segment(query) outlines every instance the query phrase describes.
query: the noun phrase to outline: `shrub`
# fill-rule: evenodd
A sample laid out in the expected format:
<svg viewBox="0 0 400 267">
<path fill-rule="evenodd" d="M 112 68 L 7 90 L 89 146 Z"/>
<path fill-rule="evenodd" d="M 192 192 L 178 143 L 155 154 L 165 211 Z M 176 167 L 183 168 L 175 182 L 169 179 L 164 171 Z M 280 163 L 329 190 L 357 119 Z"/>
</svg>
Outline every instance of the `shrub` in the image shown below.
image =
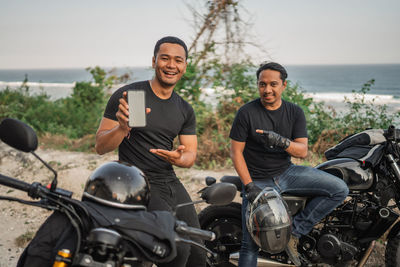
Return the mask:
<svg viewBox="0 0 400 267">
<path fill-rule="evenodd" d="M 70 138 L 80 138 L 86 135 L 95 133 L 101 119 L 106 101 L 106 97 L 105 93 L 112 85 L 127 78 L 125 75 L 119 77 L 115 75 L 106 73 L 101 67 L 87 68 L 93 76 L 93 81 L 85 82 L 76 82 L 71 96 L 61 99 L 55 101 L 51 101 L 48 95 L 43 92 L 37 95 L 30 94 L 30 90 L 26 79 L 20 87 L 14 90 L 7 88 L 0 92 L 0 119 L 9 117 L 21 120 L 32 126 L 40 135 L 44 133 L 59 134 L 63 134 Z"/>
<path fill-rule="evenodd" d="M 366 99 L 366 95 L 371 89 L 375 81 L 372 79 L 364 84 L 362 88 L 358 91 L 352 90 L 353 95 L 352 99 L 345 97 L 344 101 L 349 109 L 349 111 L 341 116 L 340 120 L 337 120 L 337 123 L 342 130 L 346 133 L 351 133 L 364 130 L 368 128 L 387 129 L 389 125 L 393 124 L 395 120 L 400 114 L 400 112 L 393 114 L 388 114 L 388 105 L 375 105 L 376 98 L 374 98 L 369 101 Z"/>
</svg>

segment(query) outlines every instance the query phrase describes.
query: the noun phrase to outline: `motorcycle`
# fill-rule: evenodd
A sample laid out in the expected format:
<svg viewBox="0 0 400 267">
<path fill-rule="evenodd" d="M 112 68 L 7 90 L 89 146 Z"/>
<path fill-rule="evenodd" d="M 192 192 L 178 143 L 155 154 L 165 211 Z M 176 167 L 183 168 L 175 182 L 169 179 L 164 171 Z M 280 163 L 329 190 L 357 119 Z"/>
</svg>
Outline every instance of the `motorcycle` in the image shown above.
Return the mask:
<svg viewBox="0 0 400 267">
<path fill-rule="evenodd" d="M 211 241 L 215 238 L 215 234 L 210 231 L 189 227 L 185 222 L 177 220 L 175 216 L 178 209 L 186 206 L 204 202 L 215 205 L 226 205 L 232 201 L 236 193 L 236 188 L 232 184 L 220 183 L 205 187 L 200 191 L 202 200 L 180 204 L 175 207 L 174 212 L 160 211 L 147 212 L 146 210 L 138 210 L 128 211 L 116 208 L 103 206 L 98 203 L 90 203 L 72 198 L 73 192 L 57 187 L 57 172 L 34 152 L 39 144 L 36 134 L 32 128 L 24 123 L 13 119 L 7 118 L 0 122 L 0 139 L 9 146 L 24 152 L 30 152 L 50 170 L 54 173 L 54 178 L 49 186 L 45 186 L 37 182 L 30 184 L 20 180 L 0 174 L 0 185 L 27 192 L 29 197 L 39 201 L 29 201 L 17 198 L 5 196 L 0 196 L 0 200 L 13 201 L 55 211 L 45 223 L 62 222 L 53 228 L 71 228 L 72 231 L 60 231 L 64 235 L 57 237 L 57 252 L 51 265 L 56 267 L 77 266 L 115 267 L 124 266 L 151 266 L 160 262 L 168 262 L 176 256 L 176 243 L 184 243 L 202 248 L 212 257 L 216 255 L 206 247 L 189 239 L 193 237 Z M 110 212 L 118 215 L 114 221 L 108 222 L 104 213 Z M 27 266 L 25 262 L 27 255 L 25 250 L 20 259 L 18 266 Z M 106 219 L 106 223 L 100 224 L 93 211 L 101 213 L 102 220 Z M 155 232 L 161 233 L 164 238 L 160 238 Z M 136 229 L 130 226 L 134 224 L 139 225 Z M 60 239 L 67 242 L 59 243 Z"/>
<path fill-rule="evenodd" d="M 400 266 L 400 225 L 398 209 L 400 205 L 400 170 L 399 166 L 400 154 L 400 130 L 391 125 L 387 130 L 367 130 L 348 137 L 334 147 L 324 153 L 328 160 L 314 167 L 343 179 L 347 183 L 350 192 L 346 200 L 314 227 L 309 234 L 300 238 L 298 249 L 303 266 L 318 266 L 322 264 L 334 266 L 363 266 L 367 261 L 378 239 L 386 233 L 385 263 L 387 267 Z M 212 231 L 216 234 L 216 240 L 206 241 L 205 245 L 219 257 L 208 258 L 208 266 L 237 266 L 242 236 L 241 204 L 233 202 L 224 206 L 210 205 L 199 213 L 199 219 L 202 229 Z M 257 266 L 293 266 L 286 253 L 270 254 L 260 249 Z M 288 207 L 289 213 L 293 216 L 305 207 L 308 198 L 285 194 L 281 194 Z M 234 184 L 239 192 L 243 191 L 239 176 L 223 176 L 220 181 Z M 206 184 L 211 185 L 217 180 L 212 177 L 206 177 Z"/>
</svg>

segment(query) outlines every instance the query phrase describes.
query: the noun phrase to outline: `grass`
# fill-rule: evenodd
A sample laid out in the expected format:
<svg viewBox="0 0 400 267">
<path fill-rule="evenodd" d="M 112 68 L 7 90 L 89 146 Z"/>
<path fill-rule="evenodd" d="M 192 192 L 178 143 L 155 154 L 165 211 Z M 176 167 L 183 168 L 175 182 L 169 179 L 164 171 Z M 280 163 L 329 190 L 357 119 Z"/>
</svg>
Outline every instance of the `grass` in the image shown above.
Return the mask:
<svg viewBox="0 0 400 267">
<path fill-rule="evenodd" d="M 35 234 L 35 232 L 33 231 L 29 231 L 29 230 L 23 234 L 19 236 L 15 239 L 15 244 L 19 247 L 25 247 L 29 241 L 30 242 L 32 240 Z"/>
<path fill-rule="evenodd" d="M 72 139 L 65 135 L 47 133 L 39 137 L 39 142 L 42 148 L 48 149 L 65 150 L 71 151 L 88 152 L 95 152 L 95 135 L 93 134 L 83 136 L 82 138 Z"/>
</svg>

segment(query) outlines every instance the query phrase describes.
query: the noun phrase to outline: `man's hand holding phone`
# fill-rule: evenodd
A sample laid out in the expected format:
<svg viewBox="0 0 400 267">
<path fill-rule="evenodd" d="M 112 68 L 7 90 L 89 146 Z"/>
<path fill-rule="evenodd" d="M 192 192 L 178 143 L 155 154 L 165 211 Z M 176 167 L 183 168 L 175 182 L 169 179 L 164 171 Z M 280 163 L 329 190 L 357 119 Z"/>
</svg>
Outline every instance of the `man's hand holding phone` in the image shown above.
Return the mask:
<svg viewBox="0 0 400 267">
<path fill-rule="evenodd" d="M 128 92 L 133 92 L 131 91 L 127 91 L 123 92 L 123 97 L 119 99 L 119 103 L 118 110 L 116 114 L 116 116 L 120 125 L 120 128 L 124 130 L 126 133 L 127 136 L 132 128 L 129 124 L 130 113 L 132 113 L 131 115 L 133 118 L 134 111 L 136 108 L 134 105 L 134 103 L 128 104 Z M 145 108 L 144 103 L 144 98 L 138 100 L 142 102 L 141 108 L 143 108 L 143 112 L 140 114 L 142 117 L 151 112 L 151 108 Z M 139 107 L 137 107 L 139 111 L 138 113 L 140 113 L 140 111 Z M 134 124 L 133 127 L 135 127 Z M 134 102 L 136 101 L 131 101 Z"/>
<path fill-rule="evenodd" d="M 146 125 L 146 110 L 145 95 L 145 91 L 141 90 L 130 90 L 127 94 L 128 103 L 130 114 L 129 112 L 129 117 L 128 126 L 132 128 L 139 127 L 145 127 Z"/>
</svg>

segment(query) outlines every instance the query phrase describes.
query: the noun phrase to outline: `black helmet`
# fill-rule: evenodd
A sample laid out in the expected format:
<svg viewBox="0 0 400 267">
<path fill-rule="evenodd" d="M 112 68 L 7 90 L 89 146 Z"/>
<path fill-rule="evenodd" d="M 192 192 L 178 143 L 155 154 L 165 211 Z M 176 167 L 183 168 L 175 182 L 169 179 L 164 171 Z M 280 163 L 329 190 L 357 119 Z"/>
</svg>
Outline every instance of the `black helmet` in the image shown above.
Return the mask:
<svg viewBox="0 0 400 267">
<path fill-rule="evenodd" d="M 89 177 L 86 183 L 82 199 L 89 199 L 100 203 L 106 205 L 118 208 L 129 209 L 146 209 L 150 196 L 149 184 L 143 172 L 136 167 L 127 163 L 119 161 L 112 162 L 106 163 L 96 169 Z"/>
<path fill-rule="evenodd" d="M 251 204 L 247 205 L 246 216 L 246 226 L 254 242 L 263 250 L 269 253 L 274 254 L 278 253 L 284 250 L 290 238 L 291 232 L 291 220 L 287 208 L 287 206 L 277 191 L 270 187 L 266 187 L 262 191 Z"/>
</svg>

